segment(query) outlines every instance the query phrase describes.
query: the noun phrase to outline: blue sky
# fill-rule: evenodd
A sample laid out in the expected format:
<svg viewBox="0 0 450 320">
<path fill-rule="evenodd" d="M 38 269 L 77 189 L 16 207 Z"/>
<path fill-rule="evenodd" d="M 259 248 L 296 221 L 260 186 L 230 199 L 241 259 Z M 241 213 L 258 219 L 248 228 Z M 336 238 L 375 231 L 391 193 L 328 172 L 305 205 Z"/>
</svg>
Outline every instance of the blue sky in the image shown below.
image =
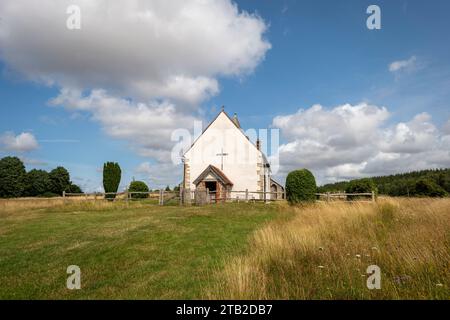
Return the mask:
<svg viewBox="0 0 450 320">
<path fill-rule="evenodd" d="M 222 104 L 230 114 L 237 112 L 243 128 L 259 128 L 280 127 L 282 138 L 280 180 L 290 168 L 310 166 L 320 183 L 365 175 L 390 173 L 398 171 L 450 166 L 450 60 L 449 21 L 450 1 L 237 1 L 240 15 L 243 11 L 258 14 L 266 29 L 255 31 L 256 27 L 242 32 L 242 36 L 251 39 L 262 37 L 258 44 L 262 48 L 250 54 L 261 59 L 255 64 L 238 65 L 247 70 L 228 73 L 221 69 L 195 71 L 195 76 L 205 76 L 217 81 L 217 90 L 188 104 L 171 96 L 158 95 L 158 101 L 167 99 L 177 106 L 187 104 L 179 114 L 208 121 L 216 115 Z M 27 168 L 51 169 L 61 164 L 69 170 L 73 180 L 87 190 L 98 190 L 101 186 L 101 166 L 106 161 L 119 161 L 123 171 L 122 185 L 126 185 L 134 177 L 147 181 L 152 189 L 181 180 L 180 168 L 172 169 L 154 151 L 155 145 L 147 146 L 152 151 L 141 152 L 140 136 L 134 141 L 133 135 L 117 133 L 115 124 L 93 109 L 74 106 L 66 99 L 60 104 L 49 102 L 61 94 L 61 89 L 71 86 L 82 89 L 80 100 L 89 96 L 94 89 L 103 89 L 118 99 L 145 103 L 152 98 L 141 95 L 119 83 L 100 81 L 83 86 L 83 75 L 71 76 L 85 65 L 64 68 L 47 60 L 17 55 L 24 47 L 41 52 L 39 45 L 25 44 L 4 36 L 0 35 L 0 133 L 3 143 L 0 147 L 0 156 L 17 155 L 25 160 Z M 353 142 L 353 147 L 338 150 L 319 135 L 310 134 L 315 130 L 326 132 L 336 118 L 342 120 L 346 135 L 340 138 Z M 347 124 L 339 106 L 350 105 L 350 123 L 358 122 L 359 110 L 366 114 L 371 112 L 380 115 L 375 119 L 363 115 L 360 122 L 369 121 L 371 131 L 358 134 L 352 124 Z M 382 30 L 368 30 L 366 26 L 366 7 L 376 3 L 381 9 Z M 12 20 L 16 11 L 0 11 L 0 28 L 13 33 L 29 30 Z M 30 133 L 37 142 L 23 148 L 11 143 L 11 137 L 16 138 L 22 133 Z M 376 134 L 381 143 L 363 146 L 357 135 L 368 136 Z M 343 154 L 354 154 L 354 160 L 331 161 Z M 61 49 L 55 59 L 74 59 Z M 405 62 L 397 71 L 388 69 L 393 62 Z M 39 24 L 39 18 L 56 20 L 50 12 L 47 18 L 45 12 L 33 22 Z M 326 157 L 315 158 L 319 149 L 330 154 Z M 300 133 L 294 128 L 297 124 L 310 130 Z M 51 43 L 45 32 L 35 35 Z M 310 109 L 315 103 L 322 106 L 321 112 Z M 225 40 L 241 35 L 223 34 Z M 233 44 L 222 41 L 224 50 Z M 150 134 L 145 139 L 162 139 Z M 143 30 L 142 39 L 152 30 Z M 123 67 L 126 75 L 128 66 L 125 60 Z M 384 116 L 382 107 L 387 109 L 389 116 Z M 299 108 L 310 112 L 298 114 Z M 264 47 L 263 41 L 270 44 L 270 48 Z M 237 18 L 230 13 L 227 19 Z M 415 117 L 425 112 L 427 116 Z M 21 3 L 26 8 L 27 0 Z M 318 149 L 308 147 L 320 145 Z"/>
</svg>

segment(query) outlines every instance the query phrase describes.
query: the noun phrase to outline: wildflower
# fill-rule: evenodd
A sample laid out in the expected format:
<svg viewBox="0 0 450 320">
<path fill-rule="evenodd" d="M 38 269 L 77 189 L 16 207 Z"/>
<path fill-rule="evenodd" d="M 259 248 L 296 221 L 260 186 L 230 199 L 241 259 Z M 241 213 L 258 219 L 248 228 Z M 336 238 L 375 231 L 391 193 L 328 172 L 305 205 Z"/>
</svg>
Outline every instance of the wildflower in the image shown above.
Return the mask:
<svg viewBox="0 0 450 320">
<path fill-rule="evenodd" d="M 375 247 L 370 248 L 374 251 L 378 251 L 379 249 L 378 248 L 374 246 Z"/>
<path fill-rule="evenodd" d="M 356 254 L 355 258 L 356 257 L 358 259 L 362 258 L 361 257 L 361 255 L 360 254 Z"/>
<path fill-rule="evenodd" d="M 323 251 L 324 248 L 323 247 L 319 247 L 319 251 Z"/>
<path fill-rule="evenodd" d="M 436 286 L 439 287 L 443 287 L 443 284 L 441 283 L 437 283 Z"/>
<path fill-rule="evenodd" d="M 320 269 L 324 269 L 324 266 L 320 265 L 317 267 Z"/>
</svg>

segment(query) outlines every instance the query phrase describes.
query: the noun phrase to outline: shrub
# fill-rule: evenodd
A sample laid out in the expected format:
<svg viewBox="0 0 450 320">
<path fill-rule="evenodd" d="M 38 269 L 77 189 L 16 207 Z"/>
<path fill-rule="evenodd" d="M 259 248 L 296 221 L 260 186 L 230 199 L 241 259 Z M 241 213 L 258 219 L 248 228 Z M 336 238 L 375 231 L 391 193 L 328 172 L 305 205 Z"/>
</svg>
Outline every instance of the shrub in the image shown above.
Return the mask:
<svg viewBox="0 0 450 320">
<path fill-rule="evenodd" d="M 144 182 L 140 181 L 132 181 L 129 187 L 129 192 L 149 192 L 149 188 L 148 187 Z M 131 197 L 135 199 L 142 198 L 148 198 L 148 194 L 131 194 Z"/>
<path fill-rule="evenodd" d="M 67 189 L 71 182 L 70 181 L 70 176 L 67 170 L 63 167 L 57 167 L 50 172 L 49 175 L 51 182 L 52 186 L 50 191 L 61 196 L 63 192 Z"/>
<path fill-rule="evenodd" d="M 118 163 L 110 162 L 108 162 L 104 164 L 103 171 L 103 186 L 106 194 L 107 193 L 116 193 L 118 189 L 120 183 L 121 177 L 121 171 L 120 167 Z M 109 194 L 104 196 L 107 199 L 113 199 L 115 198 L 115 194 Z"/>
<path fill-rule="evenodd" d="M 375 184 L 372 179 L 368 178 L 362 178 L 364 179 L 359 179 L 350 181 L 345 190 L 346 193 L 371 193 L 373 190 L 376 194 L 377 192 L 377 188 Z M 359 197 L 357 196 L 347 196 L 348 200 L 353 200 Z"/>
<path fill-rule="evenodd" d="M 26 196 L 30 196 L 33 197 L 42 195 L 46 193 L 51 192 L 53 186 L 52 181 L 48 172 L 41 170 L 33 169 L 26 174 L 26 188 L 25 192 Z"/>
<path fill-rule="evenodd" d="M 313 201 L 317 198 L 315 194 L 317 190 L 316 182 L 314 176 L 309 170 L 305 169 L 301 169 L 289 173 L 286 179 L 286 197 L 289 203 L 293 204 L 301 202 L 306 202 Z"/>
<path fill-rule="evenodd" d="M 26 171 L 24 165 L 20 159 L 16 157 L 5 157 L 0 160 L 0 197 L 19 197 L 23 195 L 25 190 L 26 184 Z"/>
<path fill-rule="evenodd" d="M 72 181 L 67 188 L 66 191 L 66 192 L 71 193 L 79 193 L 79 194 L 83 193 L 82 189 L 77 185 L 72 183 Z"/>
<path fill-rule="evenodd" d="M 430 179 L 422 178 L 417 181 L 415 185 L 415 194 L 420 196 L 437 197 L 443 197 L 447 195 L 447 192 L 440 186 Z"/>
<path fill-rule="evenodd" d="M 377 192 L 377 189 L 372 179 L 368 178 L 362 178 L 364 179 L 359 179 L 350 181 L 346 189 L 346 193 L 371 193 L 372 191 Z M 358 197 L 356 196 L 348 196 L 348 200 L 352 200 Z"/>
</svg>

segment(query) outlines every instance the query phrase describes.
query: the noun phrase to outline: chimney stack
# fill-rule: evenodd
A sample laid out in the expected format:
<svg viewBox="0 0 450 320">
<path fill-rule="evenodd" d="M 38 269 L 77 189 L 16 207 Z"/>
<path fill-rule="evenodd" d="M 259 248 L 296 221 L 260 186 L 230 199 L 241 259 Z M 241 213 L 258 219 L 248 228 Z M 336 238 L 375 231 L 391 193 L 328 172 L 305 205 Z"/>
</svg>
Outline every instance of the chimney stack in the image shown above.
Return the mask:
<svg viewBox="0 0 450 320">
<path fill-rule="evenodd" d="M 232 120 L 237 127 L 240 128 L 241 128 L 240 123 L 239 121 L 236 113 L 235 112 Z"/>
</svg>

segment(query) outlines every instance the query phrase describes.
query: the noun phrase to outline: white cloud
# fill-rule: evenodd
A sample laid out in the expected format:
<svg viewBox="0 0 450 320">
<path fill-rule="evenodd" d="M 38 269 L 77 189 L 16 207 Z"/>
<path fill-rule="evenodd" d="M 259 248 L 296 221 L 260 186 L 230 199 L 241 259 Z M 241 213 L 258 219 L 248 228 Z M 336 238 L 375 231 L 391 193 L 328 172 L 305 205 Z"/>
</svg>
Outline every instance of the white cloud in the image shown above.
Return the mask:
<svg viewBox="0 0 450 320">
<path fill-rule="evenodd" d="M 32 133 L 27 132 L 23 132 L 17 135 L 11 132 L 4 132 L 0 137 L 0 148 L 7 151 L 22 152 L 28 152 L 37 149 L 39 145 L 36 139 Z"/>
<path fill-rule="evenodd" d="M 315 105 L 306 110 L 300 109 L 296 114 L 274 117 L 272 125 L 280 129 L 286 143 L 280 145 L 280 175 L 283 176 L 292 170 L 303 167 L 311 169 L 321 183 L 366 176 L 380 175 L 436 167 L 450 167 L 450 135 L 443 130 L 439 130 L 432 122 L 431 116 L 426 113 L 417 114 L 411 121 L 392 124 L 388 124 L 389 112 L 387 108 L 362 103 L 355 106 L 347 104 L 330 109 L 326 109 L 319 105 Z"/>
<path fill-rule="evenodd" d="M 383 132 L 384 136 L 379 144 L 381 150 L 386 152 L 409 153 L 418 153 L 423 152 L 435 147 L 434 143 L 439 134 L 438 129 L 431 122 L 431 116 L 426 113 L 422 113 L 415 116 L 410 122 L 404 123 L 399 123 L 392 128 L 387 129 Z"/>
<path fill-rule="evenodd" d="M 450 120 L 449 118 L 445 124 L 444 124 L 442 129 L 445 134 L 450 135 Z"/>
<path fill-rule="evenodd" d="M 114 94 L 135 98 L 139 100 L 157 99 L 171 99 L 175 101 L 194 105 L 219 91 L 217 76 L 241 76 L 253 71 L 264 57 L 266 52 L 272 46 L 263 37 L 267 27 L 259 16 L 241 11 L 229 0 L 184 0 L 180 1 L 152 0 L 111 1 L 105 0 L 46 0 L 36 1 L 14 0 L 1 0 L 0 5 L 2 20 L 0 26 L 0 55 L 10 68 L 21 73 L 32 80 L 65 87 L 83 89 L 103 88 Z M 70 5 L 78 5 L 81 10 L 81 30 L 67 30 L 66 25 L 66 8 Z"/>
<path fill-rule="evenodd" d="M 221 77 L 241 77 L 253 72 L 272 45 L 263 37 L 268 26 L 258 15 L 239 10 L 236 4 L 230 0 L 171 0 L 140 0 L 120 1 L 98 0 L 42 0 L 38 2 L 23 0 L 1 0 L 0 5 L 1 18 L 0 29 L 0 57 L 9 69 L 30 80 L 59 88 L 61 93 L 51 100 L 51 104 L 63 106 L 77 116 L 87 114 L 100 124 L 106 134 L 113 138 L 127 141 L 132 149 L 140 155 L 156 160 L 158 165 L 171 161 L 170 154 L 173 143 L 170 138 L 173 130 L 179 128 L 191 129 L 200 109 L 199 104 L 220 91 L 219 81 Z M 78 5 L 81 10 L 81 30 L 67 30 L 66 25 L 67 15 L 66 10 L 69 5 Z M 172 167 L 162 169 L 174 177 L 176 173 Z M 161 172 L 154 170 L 155 176 Z"/>
<path fill-rule="evenodd" d="M 411 56 L 409 59 L 405 60 L 401 60 L 392 62 L 389 66 L 389 71 L 392 72 L 398 72 L 402 70 L 411 70 L 415 67 L 416 61 L 416 56 Z"/>
<path fill-rule="evenodd" d="M 175 142 L 171 142 L 171 135 L 174 129 L 183 128 L 190 129 L 194 126 L 195 117 L 176 111 L 174 105 L 167 102 L 141 103 L 135 103 L 129 100 L 109 95 L 103 90 L 95 90 L 85 97 L 80 91 L 63 89 L 60 95 L 52 100 L 50 104 L 57 105 L 62 105 L 72 110 L 79 110 L 89 112 L 94 120 L 100 123 L 105 132 L 110 136 L 117 139 L 128 141 L 130 145 L 139 155 L 152 158 L 162 162 L 166 162 L 170 161 L 170 152 Z"/>
</svg>

